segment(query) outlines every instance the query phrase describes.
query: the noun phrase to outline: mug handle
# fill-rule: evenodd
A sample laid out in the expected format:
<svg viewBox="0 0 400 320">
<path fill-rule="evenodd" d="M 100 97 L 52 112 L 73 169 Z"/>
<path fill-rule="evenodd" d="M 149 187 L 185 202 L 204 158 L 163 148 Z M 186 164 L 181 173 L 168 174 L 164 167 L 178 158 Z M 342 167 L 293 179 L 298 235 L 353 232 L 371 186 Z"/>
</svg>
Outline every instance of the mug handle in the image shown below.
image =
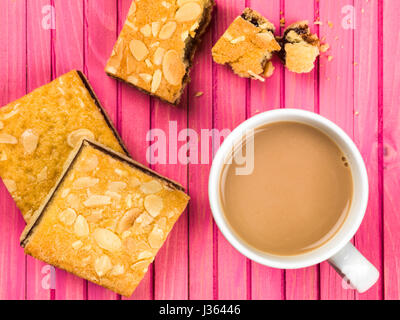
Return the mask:
<svg viewBox="0 0 400 320">
<path fill-rule="evenodd" d="M 356 249 L 350 241 L 346 246 L 328 260 L 331 266 L 343 277 L 344 285 L 350 285 L 351 288 L 356 289 L 359 293 L 363 293 L 373 286 L 377 281 L 379 277 L 379 271 Z"/>
</svg>

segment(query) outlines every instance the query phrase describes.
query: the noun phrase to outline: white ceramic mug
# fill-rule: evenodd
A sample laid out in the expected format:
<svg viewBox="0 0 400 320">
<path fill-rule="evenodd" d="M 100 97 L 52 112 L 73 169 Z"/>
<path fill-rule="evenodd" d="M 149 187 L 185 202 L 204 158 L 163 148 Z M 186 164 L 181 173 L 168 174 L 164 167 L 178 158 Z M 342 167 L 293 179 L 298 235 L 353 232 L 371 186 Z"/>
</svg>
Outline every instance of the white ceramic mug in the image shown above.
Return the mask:
<svg viewBox="0 0 400 320">
<path fill-rule="evenodd" d="M 340 273 L 346 283 L 361 293 L 367 290 L 376 283 L 379 277 L 379 272 L 350 242 L 362 222 L 366 210 L 368 199 L 368 177 L 364 162 L 356 146 L 347 134 L 335 124 L 322 116 L 311 112 L 294 109 L 279 109 L 265 112 L 252 117 L 237 127 L 225 140 L 215 155 L 209 177 L 209 199 L 214 218 L 220 230 L 226 239 L 241 253 L 250 259 L 258 263 L 275 268 L 284 269 L 294 269 L 308 267 L 322 262 L 326 260 Z M 233 146 L 239 143 L 249 130 L 255 129 L 266 124 L 283 121 L 292 121 L 307 124 L 319 129 L 329 136 L 340 148 L 346 157 L 352 172 L 353 182 L 353 197 L 351 207 L 347 218 L 336 235 L 323 245 L 309 252 L 293 256 L 282 256 L 272 255 L 258 250 L 249 245 L 236 235 L 227 221 L 223 212 L 219 195 L 221 172 L 225 163 L 232 151 Z"/>
</svg>

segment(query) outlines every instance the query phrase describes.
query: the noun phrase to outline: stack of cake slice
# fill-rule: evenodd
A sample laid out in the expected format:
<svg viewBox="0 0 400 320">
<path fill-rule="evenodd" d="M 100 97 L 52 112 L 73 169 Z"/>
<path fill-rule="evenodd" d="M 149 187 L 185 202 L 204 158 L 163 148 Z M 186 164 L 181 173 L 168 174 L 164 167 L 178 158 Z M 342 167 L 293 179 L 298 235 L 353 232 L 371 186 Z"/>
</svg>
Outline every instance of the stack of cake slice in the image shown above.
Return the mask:
<svg viewBox="0 0 400 320">
<path fill-rule="evenodd" d="M 21 237 L 21 243 L 27 254 L 126 296 L 130 296 L 144 275 L 175 223 L 186 207 L 189 199 L 180 185 L 131 160 L 127 150 L 82 72 L 72 71 L 16 101 L 0 109 L 0 175 L 28 224 Z"/>
</svg>

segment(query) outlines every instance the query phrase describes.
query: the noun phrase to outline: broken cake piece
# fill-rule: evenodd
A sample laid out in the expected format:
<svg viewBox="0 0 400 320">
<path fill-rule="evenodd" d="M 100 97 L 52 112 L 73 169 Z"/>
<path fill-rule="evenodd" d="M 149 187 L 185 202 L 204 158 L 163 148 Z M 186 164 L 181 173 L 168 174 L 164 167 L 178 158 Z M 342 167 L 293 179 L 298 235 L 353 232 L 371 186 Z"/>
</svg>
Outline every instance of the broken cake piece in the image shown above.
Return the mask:
<svg viewBox="0 0 400 320">
<path fill-rule="evenodd" d="M 105 69 L 107 74 L 115 78 L 123 81 L 145 92 L 172 104 L 178 104 L 186 84 L 190 81 L 189 75 L 195 52 L 201 38 L 211 19 L 214 0 L 142 0 L 133 1 L 125 23 Z"/>
<path fill-rule="evenodd" d="M 274 36 L 275 28 L 273 24 L 263 17 L 257 12 L 247 7 L 241 16 L 237 17 L 218 41 L 212 49 L 213 58 L 216 63 L 229 65 L 237 75 L 247 78 L 251 78 L 264 81 L 264 77 L 271 76 L 274 68 L 271 61 L 270 61 L 274 52 L 278 52 L 281 48 Z"/>
<path fill-rule="evenodd" d="M 78 71 L 71 71 L 48 84 L 15 101 L 0 109 L 0 175 L 4 183 L 27 221 L 38 208 L 61 174 L 64 163 L 70 153 L 80 142 L 84 137 L 96 140 L 119 152 L 128 154 L 128 152 L 106 113 L 102 107 L 84 75 Z"/>
<path fill-rule="evenodd" d="M 92 141 L 84 140 L 79 148 L 67 161 L 66 169 L 55 187 L 35 214 L 21 236 L 21 245 L 29 255 L 128 297 L 131 295 L 144 276 L 174 225 L 187 206 L 189 199 L 180 185 L 160 175 L 125 156 Z"/>
<path fill-rule="evenodd" d="M 279 54 L 281 59 L 289 70 L 296 73 L 307 73 L 313 70 L 315 61 L 320 53 L 320 40 L 316 34 L 311 34 L 308 21 L 301 21 L 288 26 L 285 30 L 283 36 L 280 40 L 281 46 L 282 48 Z"/>
</svg>

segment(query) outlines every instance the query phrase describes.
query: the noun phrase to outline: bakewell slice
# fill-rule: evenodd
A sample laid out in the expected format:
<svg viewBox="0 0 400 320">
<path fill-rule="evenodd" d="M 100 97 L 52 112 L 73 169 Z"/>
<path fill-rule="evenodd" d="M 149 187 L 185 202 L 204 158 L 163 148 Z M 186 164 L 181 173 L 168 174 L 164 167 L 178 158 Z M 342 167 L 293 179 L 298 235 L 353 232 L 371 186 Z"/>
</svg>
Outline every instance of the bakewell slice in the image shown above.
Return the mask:
<svg viewBox="0 0 400 320">
<path fill-rule="evenodd" d="M 279 39 L 282 49 L 279 54 L 281 59 L 289 70 L 296 73 L 307 73 L 313 70 L 315 65 L 315 61 L 320 54 L 320 41 L 317 35 L 310 32 L 308 21 L 300 21 L 302 22 L 297 22 L 287 27 L 284 32 L 283 37 Z"/>
<path fill-rule="evenodd" d="M 281 48 L 274 36 L 275 28 L 273 24 L 263 17 L 257 12 L 247 7 L 241 15 L 236 18 L 215 45 L 212 50 L 213 59 L 216 63 L 229 65 L 236 74 L 242 77 L 264 81 L 264 77 L 268 77 L 272 75 L 274 68 L 271 61 L 274 52 L 278 52 Z"/>
<path fill-rule="evenodd" d="M 124 26 L 115 45 L 110 58 L 107 63 L 105 70 L 107 74 L 114 78 L 121 80 L 142 91 L 174 105 L 178 104 L 185 87 L 190 80 L 189 75 L 196 49 L 211 19 L 214 0 L 142 0 L 133 1 Z"/>
<path fill-rule="evenodd" d="M 179 184 L 161 176 L 127 157 L 92 141 L 84 140 L 76 153 L 72 154 L 60 179 L 22 234 L 21 243 L 26 253 L 36 258 L 114 291 L 121 295 L 130 296 L 146 273 L 148 268 L 165 241 L 169 233 L 187 205 L 189 198 Z"/>
<path fill-rule="evenodd" d="M 0 109 L 0 175 L 27 222 L 38 208 L 59 177 L 63 169 L 63 165 L 69 154 L 80 142 L 84 137 L 94 139 L 119 152 L 128 154 L 127 150 L 84 75 L 78 71 L 71 71 L 48 84 L 11 103 Z"/>
</svg>

